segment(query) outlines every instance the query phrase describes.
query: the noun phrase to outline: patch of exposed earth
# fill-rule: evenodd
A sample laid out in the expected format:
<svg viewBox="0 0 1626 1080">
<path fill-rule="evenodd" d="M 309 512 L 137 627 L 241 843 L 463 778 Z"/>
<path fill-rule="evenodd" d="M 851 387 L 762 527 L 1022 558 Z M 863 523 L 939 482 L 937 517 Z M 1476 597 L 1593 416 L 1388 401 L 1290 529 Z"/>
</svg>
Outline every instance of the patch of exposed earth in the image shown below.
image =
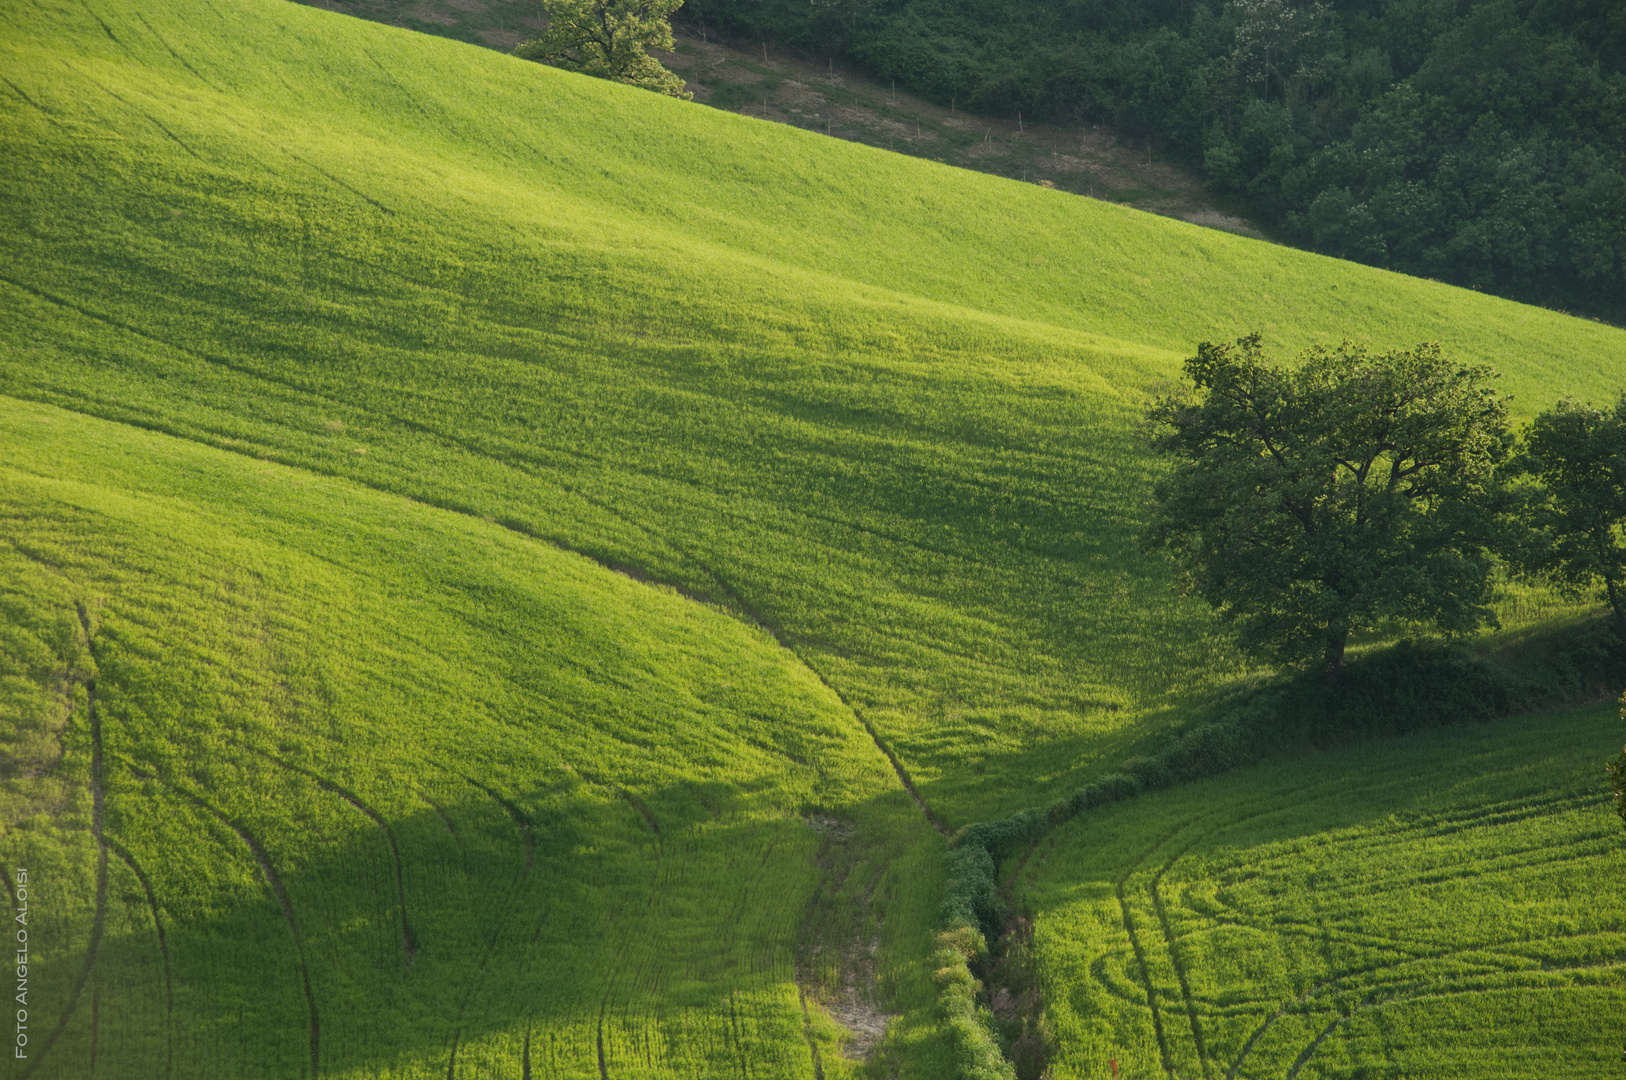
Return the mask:
<svg viewBox="0 0 1626 1080">
<path fill-rule="evenodd" d="M 795 976 L 804 1001 L 814 1000 L 848 1034 L 841 1051 L 844 1057 L 855 1060 L 867 1059 L 884 1038 L 891 1017 L 880 1009 L 876 1001 L 878 978 L 876 955 L 880 946 L 880 925 L 872 920 L 871 902 L 875 881 L 864 882 L 861 894 L 854 897 L 850 843 L 854 832 L 852 823 L 822 815 L 811 815 L 806 822 L 822 839 L 815 860 L 823 878 L 804 918 Z"/>
</svg>

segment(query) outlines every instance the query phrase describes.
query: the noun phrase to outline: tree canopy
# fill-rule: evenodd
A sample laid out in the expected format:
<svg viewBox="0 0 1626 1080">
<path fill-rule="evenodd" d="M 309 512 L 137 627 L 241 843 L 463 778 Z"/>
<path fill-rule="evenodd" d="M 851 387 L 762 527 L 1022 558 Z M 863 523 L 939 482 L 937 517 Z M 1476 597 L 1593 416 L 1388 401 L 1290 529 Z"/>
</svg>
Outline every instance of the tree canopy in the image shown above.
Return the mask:
<svg viewBox="0 0 1626 1080">
<path fill-rule="evenodd" d="M 1353 344 L 1306 350 L 1292 367 L 1268 361 L 1257 333 L 1231 344 L 1203 343 L 1184 367 L 1191 386 L 1157 399 L 1149 410 L 1157 450 L 1173 460 L 1173 468 L 1155 490 L 1153 518 L 1142 540 L 1148 549 L 1168 551 L 1179 566 L 1185 588 L 1207 600 L 1236 627 L 1239 644 L 1249 653 L 1280 662 L 1318 662 L 1336 679 L 1350 634 L 1399 618 L 1460 634 L 1491 621 L 1492 573 L 1505 501 L 1500 471 L 1511 444 L 1505 402 L 1491 387 L 1491 369 L 1454 363 L 1435 345 L 1374 355 Z"/>
<path fill-rule="evenodd" d="M 687 100 L 693 95 L 683 90 L 683 81 L 648 54 L 648 49 L 671 50 L 674 44 L 668 16 L 681 6 L 682 0 L 541 0 L 547 24 L 542 35 L 515 48 L 515 55 L 575 72 L 629 84 Z"/>
<path fill-rule="evenodd" d="M 1626 395 L 1607 411 L 1567 399 L 1535 418 L 1527 432 L 1519 464 L 1542 484 L 1530 521 L 1535 529 L 1535 542 L 1526 549 L 1523 560 L 1528 568 L 1541 571 L 1560 584 L 1579 591 L 1601 585 L 1620 627 L 1626 629 L 1626 400 Z"/>
<path fill-rule="evenodd" d="M 687 15 L 709 25 L 821 56 L 834 54 L 946 105 L 984 112 L 1106 124 L 1136 142 L 1148 135 L 1203 175 L 1212 190 L 1235 199 L 1281 239 L 1327 253 L 1526 301 L 1626 322 L 1626 5 L 1616 0 L 1034 0 L 690 0 Z"/>
</svg>

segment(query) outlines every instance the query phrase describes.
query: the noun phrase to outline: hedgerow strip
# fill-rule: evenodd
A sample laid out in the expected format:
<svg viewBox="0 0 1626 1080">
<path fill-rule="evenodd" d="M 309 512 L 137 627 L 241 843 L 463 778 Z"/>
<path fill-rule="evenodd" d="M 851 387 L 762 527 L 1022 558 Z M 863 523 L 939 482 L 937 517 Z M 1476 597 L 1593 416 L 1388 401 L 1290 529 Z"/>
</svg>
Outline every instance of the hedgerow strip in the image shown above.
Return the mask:
<svg viewBox="0 0 1626 1080">
<path fill-rule="evenodd" d="M 1439 644 L 1406 642 L 1349 666 L 1335 691 L 1310 677 L 1279 680 L 1238 694 L 1218 720 L 1197 725 L 1172 739 L 1158 754 L 1127 760 L 1120 771 L 1109 773 L 1046 806 L 1031 807 L 996 820 L 971 824 L 952 837 L 947 856 L 947 889 L 940 908 L 935 963 L 939 1002 L 960 1080 L 1015 1080 L 1015 1071 L 998 1044 L 991 1012 L 976 999 L 981 987 L 970 966 L 987 958 L 1007 914 L 998 890 L 999 864 L 1076 816 L 1155 791 L 1258 762 L 1295 742 L 1312 745 L 1364 734 L 1398 734 L 1426 727 L 1489 720 L 1585 696 L 1601 686 L 1614 687 L 1622 678 L 1622 644 L 1600 623 L 1571 631 L 1522 663 L 1507 664 Z"/>
</svg>

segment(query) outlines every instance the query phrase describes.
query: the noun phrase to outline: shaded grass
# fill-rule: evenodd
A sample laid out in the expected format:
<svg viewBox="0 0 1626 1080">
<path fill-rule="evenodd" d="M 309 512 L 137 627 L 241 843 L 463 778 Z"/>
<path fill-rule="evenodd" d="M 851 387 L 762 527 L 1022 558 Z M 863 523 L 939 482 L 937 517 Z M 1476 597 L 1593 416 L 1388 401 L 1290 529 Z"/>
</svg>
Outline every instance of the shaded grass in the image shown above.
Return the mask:
<svg viewBox="0 0 1626 1080">
<path fill-rule="evenodd" d="M 94 688 L 107 836 L 132 860 L 113 859 L 105 932 L 86 994 L 33 1076 L 85 1076 L 151 1076 L 172 1053 L 176 1075 L 296 1075 L 315 1054 L 323 1076 L 518 1072 L 529 1034 L 533 1061 L 566 1076 L 595 1071 L 599 1037 L 616 1075 L 689 1075 L 744 1066 L 772 1075 L 812 1076 L 815 1044 L 829 1076 L 842 1075 L 841 1031 L 825 1017 L 804 1021 L 795 978 L 803 936 L 888 929 L 876 959 L 882 998 L 905 1010 L 921 997 L 919 916 L 934 889 L 928 828 L 851 712 L 773 640 L 720 613 L 491 525 L 359 488 L 49 408 L 8 403 L 0 412 L 6 446 L 4 559 L 13 690 L 47 716 L 67 673 Z M 76 710 L 57 730 L 64 757 L 53 774 L 7 778 L 7 866 L 27 865 L 36 884 L 35 1022 L 54 1021 L 84 953 L 98 852 L 86 826 L 95 744 L 82 685 Z M 851 835 L 843 880 L 823 882 L 810 815 L 840 818 Z M 165 944 L 134 866 L 142 866 L 158 899 Z M 85 604 L 91 649 L 68 632 Z M 815 1010 L 825 987 L 807 980 Z"/>
<path fill-rule="evenodd" d="M 47 1 L 1 11 L 0 395 L 68 409 L 107 451 L 90 466 L 25 424 L 8 434 L 5 503 L 27 625 L 6 683 L 48 749 L 83 669 L 107 692 L 110 827 L 137 859 L 178 844 L 173 877 L 148 869 L 161 907 L 206 938 L 244 941 L 224 963 L 174 930 L 179 1044 L 158 1039 L 149 1013 L 127 1024 L 130 1069 L 148 1069 L 159 1051 L 247 1075 L 297 1069 L 310 1002 L 287 973 L 263 980 L 253 958 L 287 954 L 293 929 L 236 821 L 283 871 L 306 957 L 317 999 L 344 1002 L 321 1038 L 358 1071 L 436 1072 L 524 1059 L 526 1031 L 558 1032 L 560 1071 L 596 1074 L 599 1031 L 619 1071 L 721 1069 L 739 1057 L 794 1076 L 809 1030 L 794 996 L 795 912 L 818 891 L 809 808 L 875 815 L 832 915 L 834 937 L 871 939 L 863 897 L 887 896 L 882 995 L 902 1010 L 889 1060 L 920 1075 L 942 1075 L 920 964 L 935 899 L 934 841 L 828 684 L 863 714 L 940 817 L 957 826 L 1063 795 L 1183 721 L 1246 670 L 1199 607 L 1171 596 L 1167 571 L 1132 543 L 1154 470 L 1133 431 L 1144 400 L 1199 339 L 1261 327 L 1286 348 L 1349 334 L 1383 347 L 1429 338 L 1503 369 L 1526 415 L 1565 391 L 1602 398 L 1626 377 L 1626 335 L 1594 324 L 752 121 L 290 4 L 187 2 L 165 12 Z M 17 789 L 16 847 L 65 882 L 53 972 L 82 959 L 97 853 L 86 832 L 89 751 L 81 723 L 62 730 L 63 765 Z M 130 930 L 106 954 L 133 1011 L 158 983 L 155 915 L 131 867 L 114 858 L 105 879 Z M 878 773 L 838 782 L 757 729 L 822 719 Z M 446 866 L 446 912 L 414 930 L 424 952 L 407 967 L 396 866 Z M 395 971 L 432 970 L 431 930 L 452 945 L 439 979 L 462 994 L 456 1011 L 394 988 Z M 773 908 L 710 956 L 752 880 L 773 852 Z M 673 871 L 638 804 L 692 824 L 694 870 Z M 107 654 L 81 657 L 59 632 L 76 601 L 92 606 Z M 564 912 L 544 931 L 520 924 L 552 910 L 529 868 L 558 859 Z M 541 539 L 673 590 L 558 566 Z M 535 1030 L 516 1011 L 545 971 L 564 971 Z M 397 838 L 332 788 L 273 759 L 296 763 L 373 806 Z M 749 686 L 720 674 L 740 649 L 755 664 Z M 63 1046 L 100 1046 L 76 1011 Z M 543 602 L 562 579 L 576 600 Z"/>
<path fill-rule="evenodd" d="M 1198 338 L 1260 325 L 1287 346 L 1353 332 L 1382 345 L 1436 335 L 1467 358 L 1495 360 L 1532 407 L 1561 389 L 1601 395 L 1621 374 L 1620 332 L 1491 299 L 710 112 L 447 43 L 292 7 L 132 18 L 107 7 L 116 42 L 80 7 L 49 8 L 54 35 L 29 35 L 19 10 L 7 45 L 31 102 L 8 114 L 7 230 L 5 391 L 156 427 L 502 519 L 764 618 L 867 712 L 947 818 L 963 823 L 1013 808 L 1009 791 L 1037 782 L 1059 791 L 1190 692 L 1241 669 L 1199 608 L 1169 597 L 1166 571 L 1131 545 L 1152 469 L 1131 432 L 1143 396 Z M 617 137 L 605 139 L 596 109 L 614 110 Z"/>
<path fill-rule="evenodd" d="M 1274 762 L 1078 818 L 1040 845 L 1023 876 L 1058 1054 L 1052 1076 L 1096 1076 L 1102 1060 L 1116 1056 L 1129 1076 L 1199 1073 L 1242 1076 L 1500 1076 L 1527 1070 L 1576 1077 L 1597 1075 L 1619 1056 L 1613 1029 L 1626 993 L 1626 938 L 1620 933 L 1619 839 L 1597 779 L 1601 762 L 1619 736 L 1614 708 L 1597 707 L 1375 741 L 1353 751 Z"/>
</svg>

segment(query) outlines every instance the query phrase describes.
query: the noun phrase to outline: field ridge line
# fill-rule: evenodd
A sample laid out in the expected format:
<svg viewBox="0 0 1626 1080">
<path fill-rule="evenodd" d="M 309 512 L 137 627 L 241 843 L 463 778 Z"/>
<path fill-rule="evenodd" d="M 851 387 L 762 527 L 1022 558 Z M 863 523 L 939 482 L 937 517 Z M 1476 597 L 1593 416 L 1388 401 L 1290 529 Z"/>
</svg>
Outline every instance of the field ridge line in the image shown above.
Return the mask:
<svg viewBox="0 0 1626 1080">
<path fill-rule="evenodd" d="M 705 564 L 695 559 L 695 565 L 719 583 L 745 620 L 767 634 L 836 697 L 855 718 L 890 764 L 899 780 L 933 828 L 947 838 L 951 831 L 926 803 L 903 764 L 863 713 L 803 655 L 794 643 L 760 617 L 731 584 Z M 119 328 L 160 345 L 191 354 L 253 378 L 261 378 L 257 372 L 182 346 L 177 346 L 114 319 L 100 315 L 0 274 L 0 280 L 31 294 Z M 68 407 L 56 402 L 6 393 L 15 400 L 37 402 L 72 413 L 157 433 L 196 445 L 259 460 L 259 455 L 251 455 L 246 449 L 221 446 L 162 427 L 102 415 L 92 411 Z M 401 491 L 372 484 L 358 478 L 322 471 L 303 464 L 278 460 L 283 467 L 348 483 L 419 505 L 482 521 L 486 518 L 469 510 L 437 503 Z M 656 579 L 641 579 L 573 545 L 520 528 L 510 521 L 486 522 L 529 540 L 584 558 L 600 567 L 647 585 Z M 460 442 L 415 422 L 390 416 L 404 426 L 479 454 Z M 679 589 L 679 593 L 697 604 L 706 602 Z M 299 393 L 309 393 L 303 387 L 282 383 Z"/>
</svg>

